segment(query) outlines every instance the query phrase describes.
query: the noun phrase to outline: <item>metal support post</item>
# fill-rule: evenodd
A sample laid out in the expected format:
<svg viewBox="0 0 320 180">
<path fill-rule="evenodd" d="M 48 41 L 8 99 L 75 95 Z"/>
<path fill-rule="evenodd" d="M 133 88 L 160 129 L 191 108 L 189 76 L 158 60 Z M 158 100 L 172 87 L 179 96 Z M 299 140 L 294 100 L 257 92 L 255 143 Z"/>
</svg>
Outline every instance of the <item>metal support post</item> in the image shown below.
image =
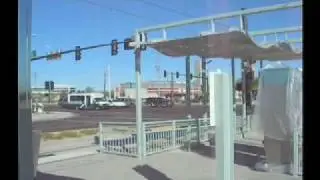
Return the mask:
<svg viewBox="0 0 320 180">
<path fill-rule="evenodd" d="M 263 60 L 260 60 L 259 63 L 260 67 L 259 68 L 259 78 L 261 73 L 261 72 L 263 68 Z"/>
<path fill-rule="evenodd" d="M 174 91 L 174 74 L 175 73 L 171 72 L 171 76 L 170 87 L 171 90 L 170 95 L 170 101 L 171 105 L 173 105 L 173 101 Z"/>
<path fill-rule="evenodd" d="M 138 152 L 138 156 L 140 160 L 143 158 L 143 149 L 142 126 L 142 108 L 141 89 L 141 51 L 138 47 L 135 51 L 135 63 L 136 81 L 136 124 L 137 142 Z"/>
<path fill-rule="evenodd" d="M 207 89 L 206 84 L 207 86 L 207 77 L 206 72 L 207 66 L 206 68 L 207 63 L 206 62 L 206 58 L 202 57 L 201 62 L 201 66 L 202 70 L 201 75 L 202 81 L 201 85 L 203 100 L 203 105 L 207 105 L 208 99 Z"/>
<path fill-rule="evenodd" d="M 35 178 L 37 168 L 33 158 L 37 158 L 37 153 L 32 151 L 35 149 L 36 143 L 33 142 L 32 133 L 32 129 L 31 98 L 30 93 L 31 95 L 31 71 L 31 64 L 30 60 L 31 54 L 31 30 L 32 22 L 31 24 L 32 12 L 32 0 L 18 0 L 18 63 L 18 85 L 18 117 L 17 122 L 18 128 L 17 132 L 18 158 L 18 180 L 31 180 Z"/>
<path fill-rule="evenodd" d="M 218 73 L 213 74 L 214 81 L 215 87 L 211 87 L 215 89 L 214 94 L 215 92 L 215 106 L 216 112 L 215 110 L 216 122 L 216 148 L 217 170 L 217 179 L 222 180 L 234 180 L 234 123 L 233 118 L 232 89 L 231 80 L 229 75 L 225 73 Z"/>
<path fill-rule="evenodd" d="M 236 99 L 235 92 L 236 94 L 235 85 L 235 61 L 233 57 L 231 60 L 231 67 L 232 83 L 232 95 L 233 99 L 234 111 L 236 110 Z"/>
<path fill-rule="evenodd" d="M 190 99 L 191 91 L 191 85 L 190 74 L 191 76 L 190 67 L 190 56 L 187 56 L 186 59 L 186 102 L 187 114 L 188 116 L 191 115 L 191 97 Z"/>
<path fill-rule="evenodd" d="M 104 82 L 103 86 L 104 90 L 103 88 L 104 95 L 105 100 L 106 98 L 106 85 L 107 73 L 105 68 L 104 73 Z"/>
<path fill-rule="evenodd" d="M 49 85 L 49 88 L 48 93 L 49 91 L 48 96 L 48 103 L 51 104 L 51 85 Z"/>
<path fill-rule="evenodd" d="M 243 139 L 244 138 L 244 134 L 243 129 L 244 125 L 247 120 L 247 113 L 246 96 L 247 91 L 246 86 L 246 63 L 247 63 L 245 59 L 242 59 L 241 62 L 242 80 L 242 112 L 241 125 L 240 130 L 242 134 Z M 248 26 L 247 17 L 243 16 L 245 15 L 240 15 L 240 26 L 242 31 L 246 34 L 248 34 Z M 240 9 L 243 11 L 246 9 L 244 8 Z"/>
</svg>

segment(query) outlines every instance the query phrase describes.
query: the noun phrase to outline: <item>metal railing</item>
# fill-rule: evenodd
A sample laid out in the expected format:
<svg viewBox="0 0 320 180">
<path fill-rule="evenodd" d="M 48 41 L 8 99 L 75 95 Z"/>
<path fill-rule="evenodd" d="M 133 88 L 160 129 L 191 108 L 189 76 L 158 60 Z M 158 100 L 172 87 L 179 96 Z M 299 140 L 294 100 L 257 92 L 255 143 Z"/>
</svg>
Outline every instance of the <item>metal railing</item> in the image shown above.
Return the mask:
<svg viewBox="0 0 320 180">
<path fill-rule="evenodd" d="M 146 156 L 179 148 L 185 148 L 190 150 L 192 143 L 199 142 L 204 142 L 209 140 L 209 133 L 214 131 L 214 127 L 209 125 L 209 118 L 203 118 L 199 119 L 187 119 L 179 120 L 157 121 L 143 122 L 142 129 L 142 143 L 138 145 L 137 140 L 136 127 L 135 122 L 128 122 L 124 123 L 116 122 L 99 122 L 99 140 L 100 152 L 136 157 L 139 157 L 138 148 L 142 148 L 142 156 Z M 236 122 L 236 133 L 235 135 L 241 138 L 243 133 L 248 132 L 247 123 L 240 122 L 241 118 L 237 117 Z"/>
</svg>

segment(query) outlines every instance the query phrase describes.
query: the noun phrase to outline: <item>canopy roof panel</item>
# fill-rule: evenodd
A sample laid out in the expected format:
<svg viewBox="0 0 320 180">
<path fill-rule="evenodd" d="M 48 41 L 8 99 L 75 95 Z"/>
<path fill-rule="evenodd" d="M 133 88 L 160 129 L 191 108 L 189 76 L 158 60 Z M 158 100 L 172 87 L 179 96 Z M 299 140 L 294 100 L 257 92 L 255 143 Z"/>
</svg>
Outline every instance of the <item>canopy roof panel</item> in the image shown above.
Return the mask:
<svg viewBox="0 0 320 180">
<path fill-rule="evenodd" d="M 174 57 L 196 56 L 210 58 L 236 58 L 258 60 L 267 60 L 271 61 L 288 60 L 295 60 L 302 59 L 302 52 L 295 52 L 291 47 L 289 43 L 282 42 L 268 47 L 263 47 L 258 45 L 247 35 L 240 31 L 230 31 L 232 32 L 227 32 L 211 34 L 203 36 L 179 39 L 174 40 L 162 41 L 149 44 L 148 46 L 167 56 Z"/>
</svg>

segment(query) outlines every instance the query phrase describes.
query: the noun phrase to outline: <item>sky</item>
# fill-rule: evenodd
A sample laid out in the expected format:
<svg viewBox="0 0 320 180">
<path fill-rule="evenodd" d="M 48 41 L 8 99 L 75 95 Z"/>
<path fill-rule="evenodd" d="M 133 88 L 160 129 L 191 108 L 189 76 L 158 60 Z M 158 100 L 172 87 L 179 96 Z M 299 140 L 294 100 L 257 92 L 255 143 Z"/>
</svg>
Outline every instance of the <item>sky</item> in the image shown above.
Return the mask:
<svg viewBox="0 0 320 180">
<path fill-rule="evenodd" d="M 70 50 L 77 46 L 83 47 L 105 43 L 110 43 L 113 38 L 121 41 L 132 36 L 136 29 L 162 24 L 170 23 L 188 19 L 220 14 L 238 10 L 242 8 L 253 8 L 291 2 L 287 0 L 173 0 L 164 0 L 160 1 L 150 0 L 118 0 L 114 1 L 98 0 L 33 0 L 32 39 L 32 48 L 37 51 L 37 56 L 60 50 Z M 42 60 L 32 62 L 32 86 L 43 86 L 45 80 L 51 80 L 58 84 L 65 84 L 73 86 L 79 89 L 84 89 L 89 86 L 97 90 L 103 90 L 103 79 L 104 70 L 110 65 L 111 83 L 112 88 L 117 87 L 121 82 L 135 82 L 134 65 L 134 56 L 133 51 L 125 51 L 120 44 L 118 56 L 111 56 L 110 46 L 82 52 L 82 60 L 76 63 L 74 53 L 63 55 L 61 59 L 53 61 Z M 301 26 L 302 22 L 301 9 L 293 9 L 261 14 L 248 17 L 249 31 L 259 31 L 268 29 L 288 27 Z M 162 77 L 162 70 L 185 73 L 185 63 L 184 58 L 169 58 L 149 48 L 142 55 L 142 77 L 144 81 L 159 80 L 159 74 L 156 69 L 157 64 L 160 68 Z M 195 36 L 204 31 L 210 31 L 208 24 L 185 27 L 168 31 L 168 38 Z M 224 72 L 231 73 L 230 60 L 222 59 L 214 59 L 208 66 L 209 71 L 220 69 Z M 235 18 L 217 22 L 216 31 L 225 31 L 233 27 L 239 27 L 239 18 Z M 283 62 L 290 67 L 302 67 L 302 60 Z M 236 77 L 240 77 L 240 60 L 236 60 Z M 288 38 L 296 39 L 301 37 L 301 33 L 291 33 Z M 160 38 L 159 33 L 147 35 L 150 40 Z M 193 67 L 200 57 L 191 57 Z M 271 42 L 275 40 L 274 35 L 266 38 Z M 257 38 L 255 42 L 261 42 L 262 38 Z M 181 77 L 178 81 L 185 81 Z M 279 36 L 280 40 L 285 36 Z M 297 48 L 302 46 L 298 43 Z"/>
</svg>

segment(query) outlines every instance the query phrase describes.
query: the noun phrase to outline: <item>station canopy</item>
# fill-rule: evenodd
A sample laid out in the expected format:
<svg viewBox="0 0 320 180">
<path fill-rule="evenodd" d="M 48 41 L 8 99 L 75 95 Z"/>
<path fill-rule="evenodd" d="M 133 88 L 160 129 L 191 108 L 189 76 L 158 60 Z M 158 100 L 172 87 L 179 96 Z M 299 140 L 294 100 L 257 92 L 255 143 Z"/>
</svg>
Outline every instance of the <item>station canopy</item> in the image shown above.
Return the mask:
<svg viewBox="0 0 320 180">
<path fill-rule="evenodd" d="M 232 32 L 227 32 L 211 34 L 202 36 L 179 39 L 173 40 L 161 41 L 150 44 L 148 46 L 165 55 L 171 57 L 175 57 L 196 56 L 208 58 L 235 58 L 257 60 L 281 61 L 286 60 L 297 60 L 302 59 L 302 52 L 297 52 L 293 50 L 289 44 L 284 42 L 275 44 L 267 47 L 263 47 L 258 45 L 247 35 L 240 31 L 230 31 Z"/>
</svg>

